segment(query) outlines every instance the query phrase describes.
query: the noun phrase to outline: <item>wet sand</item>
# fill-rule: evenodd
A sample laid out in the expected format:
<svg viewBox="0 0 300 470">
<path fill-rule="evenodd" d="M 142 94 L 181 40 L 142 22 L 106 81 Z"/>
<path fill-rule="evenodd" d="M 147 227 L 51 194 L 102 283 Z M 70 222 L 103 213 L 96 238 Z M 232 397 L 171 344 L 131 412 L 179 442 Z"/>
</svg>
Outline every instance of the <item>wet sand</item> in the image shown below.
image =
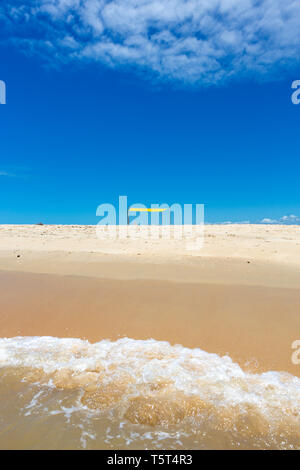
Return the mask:
<svg viewBox="0 0 300 470">
<path fill-rule="evenodd" d="M 300 227 L 242 225 L 238 226 L 206 226 L 203 250 L 186 251 L 185 240 L 149 240 L 142 230 L 137 239 L 110 240 L 98 239 L 93 226 L 0 226 L 0 448 L 21 449 L 80 449 L 162 449 L 300 449 L 300 366 L 292 363 L 292 343 L 300 337 Z"/>
<path fill-rule="evenodd" d="M 255 286 L 224 285 L 145 280 L 126 280 L 98 279 L 81 277 L 5 272 L 0 272 L 0 337 L 27 336 L 53 336 L 88 339 L 91 343 L 105 339 L 114 340 L 123 337 L 161 340 L 191 348 L 198 348 L 221 355 L 228 355 L 245 369 L 255 371 L 266 371 L 270 370 L 287 371 L 300 377 L 300 367 L 291 363 L 291 345 L 300 335 L 300 291 L 296 289 Z"/>
</svg>

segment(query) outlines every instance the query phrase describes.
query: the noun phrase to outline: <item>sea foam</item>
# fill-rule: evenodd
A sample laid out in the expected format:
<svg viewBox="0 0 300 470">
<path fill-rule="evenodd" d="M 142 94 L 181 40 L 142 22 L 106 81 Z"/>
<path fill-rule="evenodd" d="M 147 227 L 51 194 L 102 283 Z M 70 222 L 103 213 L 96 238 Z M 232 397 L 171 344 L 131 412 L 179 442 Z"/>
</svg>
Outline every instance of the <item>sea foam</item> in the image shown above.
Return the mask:
<svg viewBox="0 0 300 470">
<path fill-rule="evenodd" d="M 247 373 L 229 357 L 208 353 L 200 349 L 191 349 L 178 345 L 173 346 L 168 343 L 154 340 L 136 340 L 125 338 L 114 341 L 104 340 L 94 344 L 80 339 L 45 337 L 17 337 L 0 339 L 0 367 L 22 371 L 23 379 L 64 390 L 77 389 L 81 391 L 81 405 L 89 410 L 102 411 L 113 410 L 125 421 L 149 426 L 174 425 L 190 419 L 194 424 L 204 422 L 212 429 L 225 432 L 234 431 L 243 435 L 260 437 L 273 442 L 292 442 L 293 447 L 300 447 L 300 379 L 284 372 L 271 371 L 259 374 Z"/>
</svg>

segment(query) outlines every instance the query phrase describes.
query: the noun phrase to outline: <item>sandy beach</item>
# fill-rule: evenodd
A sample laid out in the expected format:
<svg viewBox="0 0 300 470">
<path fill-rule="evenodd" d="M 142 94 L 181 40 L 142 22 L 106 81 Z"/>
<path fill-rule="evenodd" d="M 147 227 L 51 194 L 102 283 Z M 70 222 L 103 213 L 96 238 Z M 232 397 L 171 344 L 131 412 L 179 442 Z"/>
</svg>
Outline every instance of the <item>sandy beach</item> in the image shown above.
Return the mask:
<svg viewBox="0 0 300 470">
<path fill-rule="evenodd" d="M 194 385 L 208 367 L 204 358 L 200 359 L 197 354 L 206 354 L 218 361 L 214 366 L 217 375 L 206 379 L 206 387 L 215 387 L 214 382 L 222 384 L 225 376 L 229 376 L 236 393 L 245 393 L 254 379 L 262 382 L 262 390 L 275 390 L 273 398 L 260 397 L 260 401 L 278 400 L 281 393 L 273 383 L 286 380 L 290 390 L 287 395 L 292 401 L 294 381 L 300 374 L 300 367 L 291 362 L 291 343 L 300 337 L 300 226 L 242 225 L 205 225 L 203 249 L 191 251 L 186 249 L 186 240 L 150 240 L 142 229 L 136 238 L 110 240 L 97 238 L 95 226 L 1 225 L 0 230 L 0 338 L 10 338 L 0 340 L 0 356 L 5 358 L 9 378 L 11 367 L 17 364 L 20 375 L 27 377 L 27 369 L 35 369 L 41 383 L 50 379 L 70 399 L 67 390 L 84 390 L 83 402 L 97 410 L 109 407 L 126 400 L 125 421 L 145 426 L 177 425 L 192 416 L 196 416 L 206 399 L 199 404 L 184 396 L 176 396 L 182 388 L 170 388 L 171 372 L 176 355 L 180 354 L 184 369 L 197 374 L 188 378 Z M 163 374 L 152 379 L 151 392 L 138 391 L 139 400 L 133 404 L 126 388 L 134 379 L 123 376 L 126 366 L 117 365 L 120 352 L 114 353 L 112 363 L 120 375 L 112 379 L 112 386 L 100 396 L 95 395 L 95 380 L 100 381 L 105 341 L 129 355 L 126 360 L 145 361 L 144 368 L 149 361 L 166 360 L 169 365 Z M 264 447 L 266 441 L 276 449 L 279 443 L 267 436 L 262 420 L 267 416 L 256 410 L 249 431 L 242 444 L 245 448 Z M 214 443 L 206 442 L 204 448 L 230 448 L 236 437 L 224 437 L 224 418 L 214 411 L 218 423 L 207 431 Z M 300 431 L 291 420 L 298 408 L 296 403 L 288 422 L 279 419 L 274 435 L 286 435 L 286 442 L 298 446 Z M 84 366 L 85 373 L 78 376 L 68 358 L 81 358 L 86 356 L 99 357 L 93 366 Z M 240 428 L 241 411 L 235 416 L 233 398 L 227 397 L 232 426 Z M 201 445 L 188 437 L 184 448 Z M 4 432 L 0 441 L 4 447 L 9 441 L 9 435 Z M 53 353 L 58 366 L 45 365 Z M 133 362 L 134 374 L 141 374 L 139 362 Z M 253 431 L 261 440 L 256 445 L 252 438 Z M 27 344 L 27 337 L 35 337 L 33 346 Z M 29 446 L 19 437 L 19 448 Z M 187 353 L 196 355 L 194 359 L 184 359 Z M 110 446 L 124 446 L 113 439 Z M 235 373 L 231 367 L 241 367 L 241 372 Z M 124 397 L 111 399 L 111 393 Z M 280 404 L 290 410 L 290 403 Z M 212 397 L 217 392 L 209 388 Z M 149 399 L 153 411 L 149 414 Z M 33 441 L 40 428 L 33 433 Z M 251 428 L 254 421 L 256 432 Z"/>
<path fill-rule="evenodd" d="M 1 298 L 0 336 L 47 335 L 65 337 L 80 337 L 94 342 L 106 338 L 114 339 L 125 336 L 140 339 L 153 338 L 221 354 L 227 354 L 242 365 L 256 365 L 258 370 L 285 370 L 300 376 L 300 369 L 291 363 L 291 344 L 300 329 L 300 228 L 295 226 L 241 225 L 205 225 L 203 249 L 192 251 L 186 249 L 185 240 L 151 240 L 141 226 L 136 239 L 131 231 L 126 239 L 98 239 L 95 226 L 48 226 L 38 225 L 10 226 L 0 226 L 0 284 Z M 184 317 L 186 322 L 182 328 Z"/>
<path fill-rule="evenodd" d="M 300 288 L 300 226 L 260 225 L 241 224 L 243 225 L 206 225 L 204 229 L 204 244 L 202 249 L 193 251 L 187 250 L 185 240 L 150 240 L 141 226 L 135 238 L 130 236 L 126 239 L 98 239 L 95 226 L 57 225 L 0 225 L 0 269 L 7 271 L 86 276 L 110 279 L 146 279 L 191 282 L 206 282 L 216 284 L 258 285 L 262 286 Z M 137 227 L 128 227 L 133 231 Z"/>
<path fill-rule="evenodd" d="M 150 465 L 195 465 L 202 460 L 198 450 L 300 450 L 300 202 L 299 195 L 300 39 L 300 1 L 172 0 L 167 2 L 103 0 L 40 0 L 24 2 L 8 0 L 1 4 L 0 143 L 0 389 L 0 450 L 108 450 L 98 454 L 101 467 L 117 464 L 141 469 Z"/>
</svg>

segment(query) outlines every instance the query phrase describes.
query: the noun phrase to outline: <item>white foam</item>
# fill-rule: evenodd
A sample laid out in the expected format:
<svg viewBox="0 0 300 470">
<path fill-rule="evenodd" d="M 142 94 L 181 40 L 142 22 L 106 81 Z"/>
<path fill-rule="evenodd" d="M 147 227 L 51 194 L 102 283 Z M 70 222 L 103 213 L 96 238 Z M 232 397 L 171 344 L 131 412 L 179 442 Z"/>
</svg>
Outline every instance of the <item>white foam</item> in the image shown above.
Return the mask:
<svg viewBox="0 0 300 470">
<path fill-rule="evenodd" d="M 228 357 L 222 357 L 197 349 L 185 348 L 179 345 L 173 346 L 166 342 L 161 342 L 153 340 L 135 340 L 126 338 L 113 342 L 106 340 L 93 344 L 80 339 L 45 337 L 17 337 L 0 339 L 0 367 L 23 367 L 35 369 L 42 369 L 48 374 L 61 370 L 67 370 L 74 374 L 79 374 L 85 372 L 101 372 L 105 371 L 104 380 L 109 381 L 124 373 L 131 377 L 133 383 L 136 387 L 161 381 L 168 381 L 173 390 L 180 391 L 190 395 L 195 395 L 203 400 L 212 402 L 216 405 L 228 405 L 232 406 L 246 404 L 254 405 L 265 413 L 273 414 L 275 409 L 279 412 L 283 405 L 293 409 L 294 414 L 300 412 L 300 379 L 289 374 L 276 372 L 268 372 L 261 374 L 250 374 L 245 372 Z"/>
</svg>

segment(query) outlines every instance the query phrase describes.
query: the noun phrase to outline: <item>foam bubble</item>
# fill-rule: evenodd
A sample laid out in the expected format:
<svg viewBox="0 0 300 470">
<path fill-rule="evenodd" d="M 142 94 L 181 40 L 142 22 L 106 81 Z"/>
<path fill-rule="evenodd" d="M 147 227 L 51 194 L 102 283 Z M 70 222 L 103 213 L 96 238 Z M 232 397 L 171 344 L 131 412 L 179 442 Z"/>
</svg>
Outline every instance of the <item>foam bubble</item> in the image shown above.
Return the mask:
<svg viewBox="0 0 300 470">
<path fill-rule="evenodd" d="M 113 410 L 119 414 L 120 418 L 132 423 L 150 426 L 178 424 L 188 419 L 208 424 L 211 428 L 224 432 L 235 430 L 242 435 L 274 438 L 292 442 L 294 446 L 300 446 L 300 379 L 284 372 L 268 372 L 260 374 L 246 373 L 227 356 L 222 357 L 197 349 L 191 349 L 154 340 L 136 340 L 125 338 L 114 341 L 104 340 L 94 344 L 79 339 L 46 337 L 18 337 L 0 339 L 0 366 L 21 369 L 26 380 L 52 384 L 59 389 L 78 389 L 82 391 L 81 404 L 89 409 L 98 411 Z"/>
</svg>

